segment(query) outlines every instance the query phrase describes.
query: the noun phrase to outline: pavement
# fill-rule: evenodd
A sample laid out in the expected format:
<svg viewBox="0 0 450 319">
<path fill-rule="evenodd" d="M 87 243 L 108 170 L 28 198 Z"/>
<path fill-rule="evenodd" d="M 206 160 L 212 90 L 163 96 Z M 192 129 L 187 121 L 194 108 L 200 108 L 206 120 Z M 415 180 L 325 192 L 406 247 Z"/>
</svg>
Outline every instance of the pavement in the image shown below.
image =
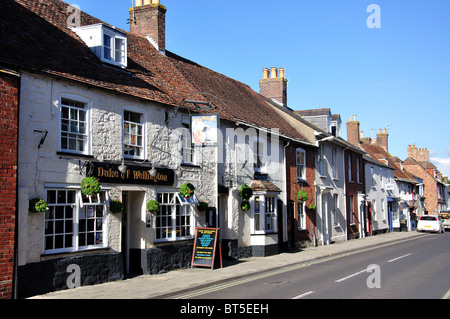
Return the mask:
<svg viewBox="0 0 450 319">
<path fill-rule="evenodd" d="M 171 299 L 177 295 L 201 288 L 207 287 L 272 271 L 291 267 L 323 258 L 333 256 L 343 255 L 408 240 L 412 240 L 427 235 L 413 231 L 411 232 L 393 232 L 324 246 L 314 247 L 283 253 L 273 256 L 261 258 L 254 257 L 235 261 L 224 260 L 223 268 L 212 270 L 208 268 L 196 268 L 174 271 L 159 275 L 145 275 L 123 280 L 91 286 L 86 286 L 68 290 L 59 291 L 37 296 L 29 299 Z"/>
</svg>

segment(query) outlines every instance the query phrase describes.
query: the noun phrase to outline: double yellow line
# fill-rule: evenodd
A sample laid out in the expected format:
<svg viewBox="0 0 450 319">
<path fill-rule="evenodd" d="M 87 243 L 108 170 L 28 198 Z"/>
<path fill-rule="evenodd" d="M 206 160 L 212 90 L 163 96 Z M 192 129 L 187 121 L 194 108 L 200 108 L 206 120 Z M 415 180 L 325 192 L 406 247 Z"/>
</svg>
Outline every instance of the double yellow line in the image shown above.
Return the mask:
<svg viewBox="0 0 450 319">
<path fill-rule="evenodd" d="M 289 267 L 285 267 L 279 270 L 272 271 L 259 275 L 252 276 L 244 279 L 236 280 L 230 283 L 214 285 L 214 286 L 189 293 L 173 297 L 170 299 L 190 299 L 202 295 L 218 291 L 239 285 L 261 279 L 269 277 L 291 271 L 296 270 L 308 267 L 314 263 L 305 263 L 303 264 Z"/>
</svg>

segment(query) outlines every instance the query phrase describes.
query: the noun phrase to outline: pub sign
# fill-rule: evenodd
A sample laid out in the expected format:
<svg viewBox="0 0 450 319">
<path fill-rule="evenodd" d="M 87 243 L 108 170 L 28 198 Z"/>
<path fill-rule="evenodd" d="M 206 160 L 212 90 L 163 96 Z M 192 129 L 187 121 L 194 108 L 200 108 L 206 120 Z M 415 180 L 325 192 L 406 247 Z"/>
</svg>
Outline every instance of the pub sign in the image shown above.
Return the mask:
<svg viewBox="0 0 450 319">
<path fill-rule="evenodd" d="M 157 172 L 155 177 L 151 176 L 149 172 L 150 168 L 147 166 L 127 166 L 127 170 L 124 174 L 119 171 L 119 164 L 93 162 L 93 176 L 99 179 L 100 183 L 123 184 L 155 185 L 158 186 L 173 186 L 175 182 L 175 174 L 174 170 L 165 168 L 156 168 Z"/>
</svg>

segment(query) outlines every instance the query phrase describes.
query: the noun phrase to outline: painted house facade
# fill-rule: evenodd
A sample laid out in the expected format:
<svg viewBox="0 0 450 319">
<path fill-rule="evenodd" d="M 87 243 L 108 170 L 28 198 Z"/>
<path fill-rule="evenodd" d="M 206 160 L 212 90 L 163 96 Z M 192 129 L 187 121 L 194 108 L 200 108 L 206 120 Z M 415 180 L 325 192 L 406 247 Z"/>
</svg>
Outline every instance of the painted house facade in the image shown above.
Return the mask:
<svg viewBox="0 0 450 319">
<path fill-rule="evenodd" d="M 308 140 L 275 111 L 271 103 L 245 85 L 162 49 L 164 43 L 154 43 L 152 36 L 145 33 L 145 24 L 157 15 L 158 39 L 163 39 L 165 7 L 160 4 L 139 6 L 130 11 L 133 24 L 144 24 L 127 33 L 80 11 L 80 26 L 68 26 L 69 6 L 60 0 L 46 0 L 49 11 L 37 1 L 16 1 L 5 5 L 7 28 L 19 19 L 34 27 L 8 38 L 3 57 L 10 65 L 21 65 L 21 110 L 19 122 L 27 124 L 19 133 L 19 187 L 18 285 L 20 297 L 68 288 L 67 278 L 74 264 L 80 269 L 81 286 L 120 279 L 129 274 L 150 274 L 190 267 L 195 227 L 220 227 L 229 258 L 274 255 L 288 243 L 287 201 L 285 148 L 287 144 L 310 145 Z M 217 144 L 195 143 L 193 115 L 217 115 Z M 242 210 L 239 189 L 244 184 L 251 186 L 253 193 L 249 210 Z M 101 191 L 92 196 L 82 192 L 85 177 L 93 177 L 101 186 Z M 29 201 L 32 197 L 46 200 L 49 210 L 39 213 L 29 213 Z M 188 182 L 195 186 L 195 196 L 189 201 L 179 195 L 179 188 Z M 147 207 L 150 200 L 159 202 L 159 210 L 151 213 Z M 123 211 L 113 211 L 112 204 L 116 199 L 124 203 Z M 204 212 L 197 207 L 199 201 L 207 201 L 209 208 Z M 43 32 L 56 35 L 44 41 L 38 36 Z M 103 39 L 102 50 L 98 50 L 95 39 Z M 73 55 L 63 54 L 70 47 Z M 24 50 L 29 44 L 34 50 Z"/>
</svg>

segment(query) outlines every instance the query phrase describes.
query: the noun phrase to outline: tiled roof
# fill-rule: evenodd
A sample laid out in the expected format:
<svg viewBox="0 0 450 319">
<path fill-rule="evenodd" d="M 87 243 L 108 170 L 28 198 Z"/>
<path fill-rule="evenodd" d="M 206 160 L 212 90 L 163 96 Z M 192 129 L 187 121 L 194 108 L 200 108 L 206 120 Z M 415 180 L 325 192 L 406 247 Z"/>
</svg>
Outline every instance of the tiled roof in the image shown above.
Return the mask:
<svg viewBox="0 0 450 319">
<path fill-rule="evenodd" d="M 128 66 L 125 70 L 103 64 L 78 36 L 67 25 L 67 20 L 70 14 L 67 9 L 69 5 L 59 0 L 0 0 L 2 15 L 0 22 L 0 63 L 71 80 L 91 86 L 116 92 L 144 100 L 154 101 L 176 107 L 186 97 L 195 92 L 205 92 L 217 97 L 224 102 L 226 107 L 219 108 L 221 119 L 234 121 L 239 120 L 259 127 L 272 128 L 279 128 L 282 134 L 298 140 L 306 140 L 301 134 L 271 108 L 265 100 L 248 86 L 167 51 L 166 56 L 159 53 L 146 38 L 121 30 L 127 36 L 128 48 Z M 81 12 L 81 26 L 101 23 L 107 24 L 83 12 Z"/>
<path fill-rule="evenodd" d="M 281 189 L 280 189 L 273 183 L 269 181 L 266 181 L 254 180 L 251 185 L 252 190 L 255 191 L 275 192 L 281 192 Z"/>
<path fill-rule="evenodd" d="M 384 148 L 374 144 L 364 142 L 360 144 L 361 148 L 365 150 L 370 156 L 378 161 L 382 159 L 387 159 L 387 166 L 388 166 L 394 169 L 394 177 L 405 182 L 416 183 L 415 177 L 411 175 L 407 172 L 403 170 L 397 165 L 398 161 L 398 157 L 394 157 L 385 150 Z"/>
<path fill-rule="evenodd" d="M 317 109 L 303 110 L 295 111 L 298 115 L 303 116 L 317 116 L 326 115 L 330 114 L 331 110 L 328 108 L 320 108 L 322 109 Z"/>
</svg>

